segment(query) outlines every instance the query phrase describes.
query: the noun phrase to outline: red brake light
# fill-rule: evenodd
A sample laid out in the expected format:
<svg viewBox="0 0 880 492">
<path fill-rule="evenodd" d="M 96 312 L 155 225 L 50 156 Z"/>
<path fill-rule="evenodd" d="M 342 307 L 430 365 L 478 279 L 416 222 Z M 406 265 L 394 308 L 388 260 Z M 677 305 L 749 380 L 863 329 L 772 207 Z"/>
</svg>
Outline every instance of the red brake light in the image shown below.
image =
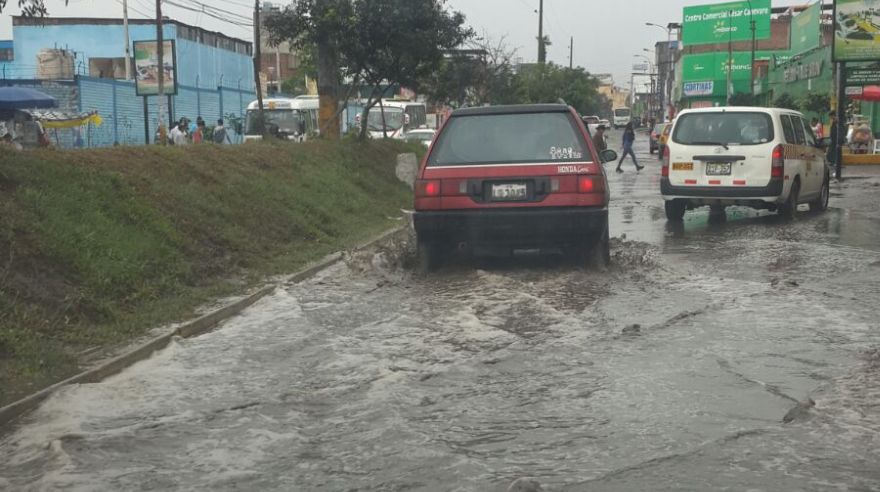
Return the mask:
<svg viewBox="0 0 880 492">
<path fill-rule="evenodd" d="M 661 175 L 665 177 L 669 177 L 670 150 L 668 146 L 663 147 L 663 161 L 661 171 Z"/>
<path fill-rule="evenodd" d="M 782 178 L 784 174 L 784 148 L 782 144 L 775 146 L 772 152 L 771 175 L 772 178 Z"/>
<path fill-rule="evenodd" d="M 416 195 L 422 197 L 435 197 L 440 195 L 440 186 L 441 184 L 439 180 L 419 180 L 416 184 Z"/>
<path fill-rule="evenodd" d="M 588 176 L 578 176 L 578 193 L 592 193 L 595 189 L 595 184 L 592 178 Z"/>
</svg>

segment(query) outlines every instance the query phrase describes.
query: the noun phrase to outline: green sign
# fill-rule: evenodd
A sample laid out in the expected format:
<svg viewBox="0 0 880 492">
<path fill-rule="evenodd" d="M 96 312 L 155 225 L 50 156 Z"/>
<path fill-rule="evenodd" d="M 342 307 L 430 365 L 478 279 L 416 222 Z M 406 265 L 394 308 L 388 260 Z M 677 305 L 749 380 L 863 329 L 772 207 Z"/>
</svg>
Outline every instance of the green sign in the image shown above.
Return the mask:
<svg viewBox="0 0 880 492">
<path fill-rule="evenodd" d="M 717 4 L 688 7 L 684 8 L 682 28 L 682 42 L 684 46 L 703 44 L 713 44 L 752 40 L 751 21 L 755 20 L 755 39 L 769 39 L 771 34 L 770 24 L 771 0 L 746 0 Z"/>
<path fill-rule="evenodd" d="M 857 86 L 876 85 L 880 84 L 880 68 L 846 68 L 846 86 Z"/>
<path fill-rule="evenodd" d="M 683 55 L 683 63 L 682 76 L 684 82 L 697 81 L 717 81 L 722 82 L 722 87 L 727 78 L 728 63 L 731 63 L 732 71 L 731 76 L 732 80 L 751 80 L 751 52 L 734 52 L 732 60 L 728 58 L 728 53 L 723 52 L 713 53 Z"/>
<path fill-rule="evenodd" d="M 832 56 L 834 61 L 846 62 L 851 61 L 871 61 L 880 60 L 880 24 L 880 18 L 874 17 L 878 11 L 875 0 L 836 0 L 834 12 L 834 32 Z"/>
<path fill-rule="evenodd" d="M 820 29 L 821 3 L 815 3 L 797 15 L 792 19 L 791 26 L 790 51 L 794 54 L 799 54 L 810 50 L 820 46 Z"/>
</svg>

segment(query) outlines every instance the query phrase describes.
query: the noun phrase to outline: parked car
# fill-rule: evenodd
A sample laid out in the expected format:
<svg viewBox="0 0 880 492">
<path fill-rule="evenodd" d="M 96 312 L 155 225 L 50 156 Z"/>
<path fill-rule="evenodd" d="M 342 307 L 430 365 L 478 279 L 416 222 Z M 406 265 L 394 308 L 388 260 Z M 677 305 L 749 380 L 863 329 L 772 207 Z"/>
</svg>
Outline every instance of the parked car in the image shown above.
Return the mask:
<svg viewBox="0 0 880 492">
<path fill-rule="evenodd" d="M 667 219 L 680 222 L 688 209 L 708 205 L 719 211 L 730 204 L 775 211 L 788 218 L 794 218 L 799 204 L 808 203 L 812 211 L 824 211 L 828 206 L 830 172 L 825 160 L 824 152 L 801 113 L 781 108 L 738 107 L 684 110 L 677 118 L 663 153 L 661 188 Z"/>
<path fill-rule="evenodd" d="M 673 122 L 669 122 L 664 124 L 663 128 L 658 138 L 658 159 L 662 159 L 663 152 L 666 146 L 671 131 L 673 127 Z"/>
<path fill-rule="evenodd" d="M 572 107 L 558 104 L 540 104 L 470 108 L 455 110 L 438 134 L 430 152 L 421 164 L 415 187 L 414 218 L 420 268 L 426 271 L 436 267 L 445 255 L 454 250 L 464 248 L 474 252 L 509 254 L 520 249 L 561 249 L 588 264 L 603 265 L 610 261 L 608 221 L 609 188 L 602 163 L 616 159 L 617 155 L 612 149 L 598 154 L 584 124 Z"/>
<path fill-rule="evenodd" d="M 412 130 L 408 132 L 404 135 L 404 140 L 411 142 L 417 142 L 421 143 L 426 147 L 430 147 L 431 144 L 436 134 L 436 130 L 424 128 L 425 129 L 418 129 Z"/>
<path fill-rule="evenodd" d="M 659 150 L 659 140 L 662 133 L 665 128 L 666 124 L 656 124 L 649 134 L 649 151 L 652 155 L 654 152 Z"/>
<path fill-rule="evenodd" d="M 597 127 L 600 125 L 604 125 L 606 129 L 611 129 L 612 127 L 612 125 L 610 121 L 606 119 L 600 119 L 598 124 Z"/>
<path fill-rule="evenodd" d="M 587 127 L 591 134 L 594 134 L 598 127 L 601 121 L 599 117 L 592 115 L 584 116 L 583 115 L 582 120 Z"/>
</svg>

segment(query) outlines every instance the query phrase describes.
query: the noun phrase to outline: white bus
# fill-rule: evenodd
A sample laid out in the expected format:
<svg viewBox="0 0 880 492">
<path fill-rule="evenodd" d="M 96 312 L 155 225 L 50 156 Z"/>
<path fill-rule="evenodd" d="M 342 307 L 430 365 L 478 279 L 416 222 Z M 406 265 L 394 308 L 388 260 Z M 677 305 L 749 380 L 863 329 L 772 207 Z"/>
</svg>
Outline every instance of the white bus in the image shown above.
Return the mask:
<svg viewBox="0 0 880 492">
<path fill-rule="evenodd" d="M 298 141 L 305 141 L 308 137 L 319 133 L 318 119 L 319 97 L 305 95 L 292 98 L 267 98 L 263 102 L 265 122 L 268 133 L 275 134 L 280 138 Z M 262 139 L 258 123 L 258 101 L 254 101 L 248 105 L 246 117 L 245 134 L 244 141 L 250 141 Z"/>
<path fill-rule="evenodd" d="M 631 120 L 631 109 L 627 107 L 619 107 L 613 109 L 613 125 L 615 129 L 626 126 Z"/>
<path fill-rule="evenodd" d="M 387 138 L 403 139 L 406 132 L 414 129 L 427 127 L 427 113 L 425 104 L 408 100 L 392 99 L 383 99 L 381 106 L 377 104 L 369 110 L 367 123 L 369 135 L 373 138 L 382 138 L 387 134 Z"/>
</svg>

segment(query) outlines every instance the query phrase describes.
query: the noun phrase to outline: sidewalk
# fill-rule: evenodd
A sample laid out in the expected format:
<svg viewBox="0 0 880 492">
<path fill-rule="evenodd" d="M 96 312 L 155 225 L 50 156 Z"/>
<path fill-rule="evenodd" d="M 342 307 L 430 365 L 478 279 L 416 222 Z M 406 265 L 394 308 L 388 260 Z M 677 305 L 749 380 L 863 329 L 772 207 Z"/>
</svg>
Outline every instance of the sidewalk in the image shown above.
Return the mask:
<svg viewBox="0 0 880 492">
<path fill-rule="evenodd" d="M 843 171 L 843 178 L 865 178 L 880 177 L 880 165 L 845 165 Z"/>
</svg>

